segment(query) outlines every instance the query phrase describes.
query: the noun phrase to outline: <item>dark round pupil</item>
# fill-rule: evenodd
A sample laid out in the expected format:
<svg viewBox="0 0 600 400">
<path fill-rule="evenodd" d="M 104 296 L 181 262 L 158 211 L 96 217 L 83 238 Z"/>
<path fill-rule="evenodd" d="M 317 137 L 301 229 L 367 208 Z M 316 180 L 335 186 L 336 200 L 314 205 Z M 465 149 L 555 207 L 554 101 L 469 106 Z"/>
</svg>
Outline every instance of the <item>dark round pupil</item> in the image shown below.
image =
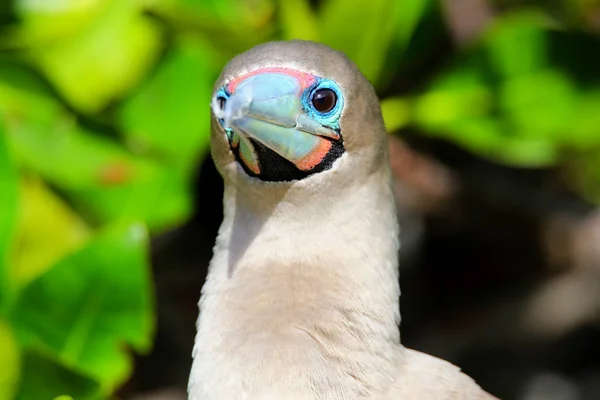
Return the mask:
<svg viewBox="0 0 600 400">
<path fill-rule="evenodd" d="M 325 88 L 323 89 L 318 89 L 313 95 L 312 100 L 312 104 L 317 111 L 322 112 L 328 112 L 332 110 L 335 106 L 337 101 L 337 97 L 335 92 L 330 89 Z"/>
<path fill-rule="evenodd" d="M 216 100 L 218 101 L 218 105 L 221 110 L 224 110 L 226 102 L 226 99 L 224 97 L 220 97 Z"/>
</svg>

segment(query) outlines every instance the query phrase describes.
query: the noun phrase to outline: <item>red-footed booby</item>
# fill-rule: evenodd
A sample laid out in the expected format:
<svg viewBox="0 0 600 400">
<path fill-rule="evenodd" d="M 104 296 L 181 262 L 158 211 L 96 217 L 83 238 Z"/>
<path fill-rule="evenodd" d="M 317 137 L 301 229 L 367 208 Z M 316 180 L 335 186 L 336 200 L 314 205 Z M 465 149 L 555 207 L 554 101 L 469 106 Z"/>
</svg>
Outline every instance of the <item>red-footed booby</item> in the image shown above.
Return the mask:
<svg viewBox="0 0 600 400">
<path fill-rule="evenodd" d="M 387 150 L 387 140 L 377 96 L 368 81 L 344 55 L 320 44 L 300 40 L 262 44 L 232 59 L 217 80 L 212 105 L 212 157 L 225 182 L 224 217 L 217 238 L 207 280 L 203 288 L 188 391 L 190 400 L 335 400 L 374 399 L 381 400 L 494 399 L 452 364 L 401 346 L 399 333 L 398 228 Z"/>
</svg>

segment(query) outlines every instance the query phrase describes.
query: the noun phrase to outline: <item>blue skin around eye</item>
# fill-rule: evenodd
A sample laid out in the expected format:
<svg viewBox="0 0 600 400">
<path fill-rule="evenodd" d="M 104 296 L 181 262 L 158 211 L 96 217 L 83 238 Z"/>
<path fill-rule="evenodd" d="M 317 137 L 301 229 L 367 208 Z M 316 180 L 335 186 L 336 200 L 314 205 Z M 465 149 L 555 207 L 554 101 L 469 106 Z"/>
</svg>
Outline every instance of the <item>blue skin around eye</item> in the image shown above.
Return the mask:
<svg viewBox="0 0 600 400">
<path fill-rule="evenodd" d="M 229 97 L 229 93 L 224 89 L 226 88 L 221 88 L 217 93 L 216 99 L 217 98 L 224 98 L 226 101 Z M 234 133 L 232 129 L 228 128 L 224 128 L 229 139 L 231 141 Z M 218 118 L 221 125 L 222 126 L 224 125 L 224 121 L 222 118 Z"/>
<path fill-rule="evenodd" d="M 330 128 L 338 132 L 340 131 L 340 127 L 339 122 L 344 102 L 340 88 L 334 81 L 323 78 L 317 78 L 317 82 L 310 88 L 305 91 L 302 96 L 302 104 L 305 111 L 310 117 L 322 125 Z M 313 106 L 311 100 L 313 93 L 320 89 L 331 89 L 337 94 L 337 102 L 333 109 L 328 112 L 324 113 L 317 111 Z"/>
</svg>

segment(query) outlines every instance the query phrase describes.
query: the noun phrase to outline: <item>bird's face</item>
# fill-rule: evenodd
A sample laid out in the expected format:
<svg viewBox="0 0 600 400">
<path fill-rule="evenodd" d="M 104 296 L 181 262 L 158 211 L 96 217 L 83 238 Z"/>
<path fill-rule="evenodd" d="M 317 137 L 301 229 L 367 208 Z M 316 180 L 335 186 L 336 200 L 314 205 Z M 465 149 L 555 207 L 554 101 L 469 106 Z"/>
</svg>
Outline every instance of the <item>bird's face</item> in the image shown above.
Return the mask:
<svg viewBox="0 0 600 400">
<path fill-rule="evenodd" d="M 212 101 L 212 124 L 211 151 L 217 167 L 227 182 L 235 182 L 236 187 L 258 188 L 262 194 L 293 187 L 299 192 L 309 187 L 312 194 L 325 188 L 331 192 L 358 183 L 386 163 L 387 141 L 377 97 L 371 85 L 354 64 L 341 53 L 317 43 L 297 41 L 271 42 L 253 48 L 233 58 L 225 67 L 215 86 Z"/>
<path fill-rule="evenodd" d="M 290 181 L 302 179 L 310 175 L 329 169 L 344 152 L 343 138 L 340 126 L 340 120 L 344 106 L 344 93 L 335 81 L 291 68 L 277 67 L 263 67 L 238 76 L 217 89 L 212 102 L 212 109 L 227 138 L 230 149 L 236 160 L 247 174 L 265 181 Z"/>
</svg>

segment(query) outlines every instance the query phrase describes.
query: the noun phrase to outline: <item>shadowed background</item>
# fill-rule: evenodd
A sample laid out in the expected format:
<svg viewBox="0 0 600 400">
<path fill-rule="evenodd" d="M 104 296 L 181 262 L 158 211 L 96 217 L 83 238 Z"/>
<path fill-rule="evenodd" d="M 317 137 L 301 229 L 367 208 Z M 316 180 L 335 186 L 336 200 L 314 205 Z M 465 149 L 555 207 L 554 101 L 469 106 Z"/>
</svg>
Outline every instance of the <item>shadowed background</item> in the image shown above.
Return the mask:
<svg viewBox="0 0 600 400">
<path fill-rule="evenodd" d="M 0 3 L 0 400 L 35 400 L 67 395 L 77 399 L 185 400 L 199 296 L 221 215 L 222 182 L 208 156 L 209 108 L 212 85 L 224 64 L 234 55 L 267 40 L 300 38 L 319 41 L 348 53 L 377 89 L 390 135 L 390 148 L 402 233 L 401 270 L 402 340 L 407 346 L 442 357 L 460 366 L 490 392 L 506 400 L 592 400 L 600 398 L 600 185 L 600 1 L 592 0 L 245 0 L 16 0 Z"/>
</svg>

